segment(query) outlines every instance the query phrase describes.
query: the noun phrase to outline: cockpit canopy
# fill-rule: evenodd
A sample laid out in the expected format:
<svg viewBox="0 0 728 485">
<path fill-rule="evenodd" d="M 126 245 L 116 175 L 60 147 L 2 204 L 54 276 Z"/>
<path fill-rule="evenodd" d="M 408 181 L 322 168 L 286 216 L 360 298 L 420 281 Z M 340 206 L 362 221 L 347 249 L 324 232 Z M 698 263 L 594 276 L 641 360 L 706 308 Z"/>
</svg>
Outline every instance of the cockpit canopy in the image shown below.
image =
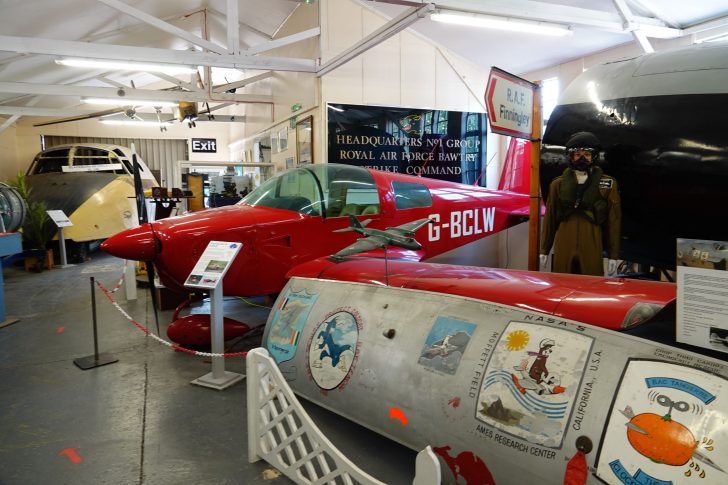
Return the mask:
<svg viewBox="0 0 728 485">
<path fill-rule="evenodd" d="M 316 164 L 289 170 L 269 180 L 247 195 L 239 204 L 291 210 L 310 215 L 325 215 L 325 217 L 341 217 L 351 215 L 366 215 L 379 214 L 380 210 L 378 189 L 371 174 L 366 169 L 354 166 L 335 164 Z"/>
</svg>

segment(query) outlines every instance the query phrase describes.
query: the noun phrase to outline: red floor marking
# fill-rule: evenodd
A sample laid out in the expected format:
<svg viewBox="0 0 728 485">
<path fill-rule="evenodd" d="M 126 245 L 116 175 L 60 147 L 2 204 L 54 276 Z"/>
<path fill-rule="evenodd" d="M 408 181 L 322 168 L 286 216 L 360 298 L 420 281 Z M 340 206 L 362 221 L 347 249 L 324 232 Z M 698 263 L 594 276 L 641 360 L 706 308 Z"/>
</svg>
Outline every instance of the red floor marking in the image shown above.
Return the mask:
<svg viewBox="0 0 728 485">
<path fill-rule="evenodd" d="M 390 408 L 389 413 L 389 418 L 399 420 L 403 426 L 407 426 L 408 424 L 408 420 L 406 416 L 403 411 L 398 408 Z"/>
<path fill-rule="evenodd" d="M 61 326 L 57 328 L 56 333 L 64 333 L 65 329 L 65 327 Z"/>
<path fill-rule="evenodd" d="M 67 448 L 63 450 L 57 455 L 61 456 L 66 455 L 72 463 L 77 464 L 81 463 L 83 460 L 76 452 L 77 448 Z"/>
</svg>

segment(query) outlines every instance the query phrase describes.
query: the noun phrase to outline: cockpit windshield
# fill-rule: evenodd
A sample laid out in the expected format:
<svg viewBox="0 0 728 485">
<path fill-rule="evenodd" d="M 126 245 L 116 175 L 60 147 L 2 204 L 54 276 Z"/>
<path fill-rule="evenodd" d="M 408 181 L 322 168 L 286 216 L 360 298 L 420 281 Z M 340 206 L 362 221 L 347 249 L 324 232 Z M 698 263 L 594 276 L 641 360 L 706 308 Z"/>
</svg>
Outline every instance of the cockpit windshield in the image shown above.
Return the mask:
<svg viewBox="0 0 728 485">
<path fill-rule="evenodd" d="M 363 168 L 336 164 L 317 164 L 287 171 L 269 180 L 247 195 L 240 203 L 258 206 L 291 210 L 310 215 L 324 215 L 328 217 L 341 217 L 351 215 L 370 215 L 379 213 L 379 197 L 377 187 L 371 174 Z"/>
</svg>

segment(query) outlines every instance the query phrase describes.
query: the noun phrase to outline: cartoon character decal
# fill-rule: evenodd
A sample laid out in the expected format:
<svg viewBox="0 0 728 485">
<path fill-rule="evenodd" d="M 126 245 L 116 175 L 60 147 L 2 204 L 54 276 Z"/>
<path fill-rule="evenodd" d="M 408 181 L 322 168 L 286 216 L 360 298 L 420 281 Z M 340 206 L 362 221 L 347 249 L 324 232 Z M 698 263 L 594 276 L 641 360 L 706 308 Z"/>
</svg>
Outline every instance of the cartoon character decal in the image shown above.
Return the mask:
<svg viewBox="0 0 728 485">
<path fill-rule="evenodd" d="M 597 475 L 609 484 L 632 483 L 653 483 L 658 484 L 685 483 L 692 478 L 698 479 L 701 484 L 728 484 L 728 457 L 725 452 L 728 435 L 725 424 L 728 419 L 728 407 L 720 397 L 726 390 L 726 379 L 695 369 L 671 363 L 641 360 L 630 360 L 627 365 L 610 413 L 597 461 Z"/>
<path fill-rule="evenodd" d="M 417 362 L 427 368 L 452 375 L 456 372 L 463 354 L 476 327 L 475 324 L 438 316 L 426 339 L 425 344 Z"/>
<path fill-rule="evenodd" d="M 593 339 L 582 334 L 548 326 L 511 321 L 496 344 L 486 370 L 477 401 L 476 419 L 536 444 L 556 448 L 560 447 L 587 361 Z"/>
<path fill-rule="evenodd" d="M 319 295 L 309 294 L 305 291 L 297 293 L 293 292 L 289 289 L 284 297 L 274 310 L 274 314 L 267 339 L 267 349 L 278 364 L 287 361 L 294 357 L 298 344 L 300 334 L 309 314 Z"/>
<path fill-rule="evenodd" d="M 339 309 L 326 316 L 323 322 L 314 330 L 309 341 L 308 350 L 308 366 L 311 377 L 322 390 L 329 390 L 339 387 L 352 370 L 358 352 L 358 339 L 361 320 L 357 312 L 351 309 Z"/>
</svg>

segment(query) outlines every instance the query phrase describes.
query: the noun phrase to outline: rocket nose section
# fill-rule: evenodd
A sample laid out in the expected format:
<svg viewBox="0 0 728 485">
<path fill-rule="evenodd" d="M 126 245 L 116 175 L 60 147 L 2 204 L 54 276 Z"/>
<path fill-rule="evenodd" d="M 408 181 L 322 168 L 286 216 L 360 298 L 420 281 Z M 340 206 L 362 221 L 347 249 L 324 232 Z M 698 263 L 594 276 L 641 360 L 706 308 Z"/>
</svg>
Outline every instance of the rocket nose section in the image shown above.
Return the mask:
<svg viewBox="0 0 728 485">
<path fill-rule="evenodd" d="M 157 242 L 151 224 L 145 223 L 138 227 L 123 231 L 109 238 L 101 244 L 101 249 L 114 256 L 124 259 L 142 261 L 150 261 L 154 259 L 157 253 Z"/>
</svg>

